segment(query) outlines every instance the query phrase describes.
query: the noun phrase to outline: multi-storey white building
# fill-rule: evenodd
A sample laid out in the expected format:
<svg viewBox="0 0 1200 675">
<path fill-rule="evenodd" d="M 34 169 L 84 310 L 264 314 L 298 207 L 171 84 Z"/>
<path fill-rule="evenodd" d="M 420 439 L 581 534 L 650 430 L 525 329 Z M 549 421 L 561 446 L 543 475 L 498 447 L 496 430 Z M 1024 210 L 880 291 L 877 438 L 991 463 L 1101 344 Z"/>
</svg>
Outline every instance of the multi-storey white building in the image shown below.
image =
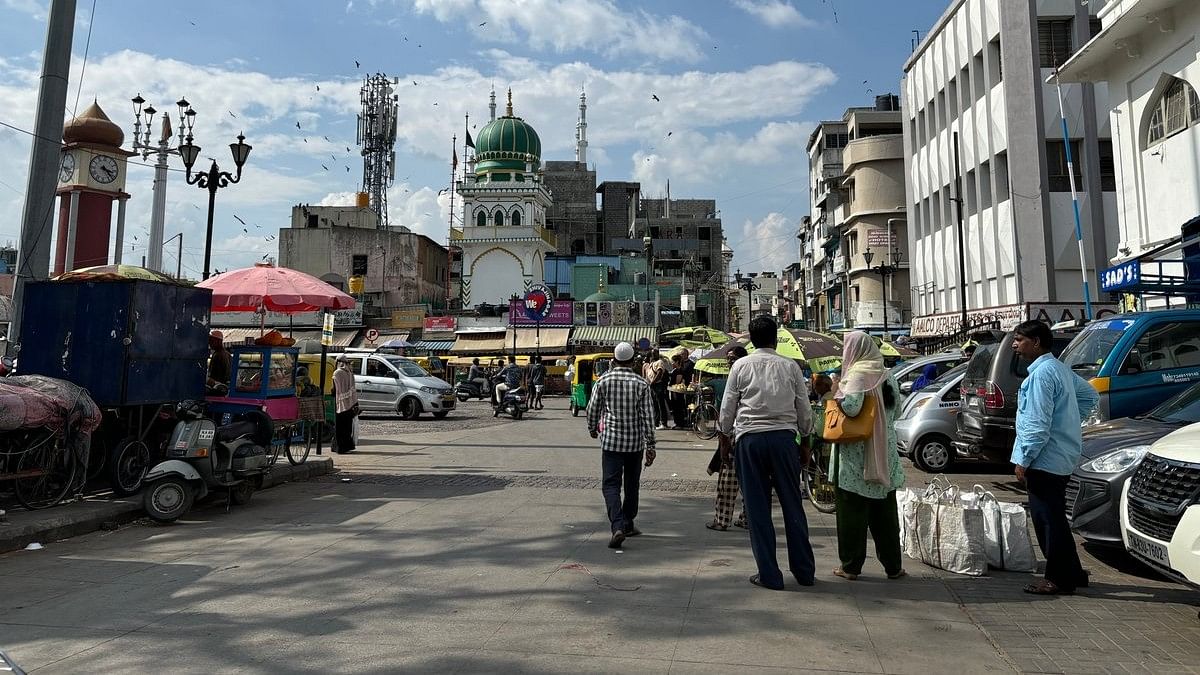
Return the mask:
<svg viewBox="0 0 1200 675">
<path fill-rule="evenodd" d="M 1194 0 L 1111 0 L 1098 9 L 1103 30 L 1064 65 L 1059 76 L 1066 82 L 1107 82 L 1108 99 L 1104 111 L 1115 129 L 1117 206 L 1120 224 L 1111 263 L 1129 260 L 1178 238 L 1184 223 L 1200 215 L 1200 99 L 1195 88 L 1200 87 L 1200 4 Z"/>
<path fill-rule="evenodd" d="M 954 328 L 965 298 L 969 321 L 1003 313 L 1018 303 L 1081 302 L 1083 289 L 1067 167 L 1067 147 L 1062 140 L 1056 87 L 1045 79 L 1100 28 L 1094 16 L 1099 3 L 1074 0 L 955 0 L 905 63 L 902 92 L 914 317 L 914 336 Z M 1108 119 L 1103 85 L 1063 84 L 1062 91 L 1068 123 L 1088 269 L 1095 301 L 1094 266 L 1108 259 L 1118 239 L 1113 155 Z M 963 233 L 961 246 L 957 227 L 956 153 L 961 172 Z M 931 320 L 930 315 L 947 313 L 946 321 Z M 966 277 L 959 274 L 960 250 Z"/>
</svg>

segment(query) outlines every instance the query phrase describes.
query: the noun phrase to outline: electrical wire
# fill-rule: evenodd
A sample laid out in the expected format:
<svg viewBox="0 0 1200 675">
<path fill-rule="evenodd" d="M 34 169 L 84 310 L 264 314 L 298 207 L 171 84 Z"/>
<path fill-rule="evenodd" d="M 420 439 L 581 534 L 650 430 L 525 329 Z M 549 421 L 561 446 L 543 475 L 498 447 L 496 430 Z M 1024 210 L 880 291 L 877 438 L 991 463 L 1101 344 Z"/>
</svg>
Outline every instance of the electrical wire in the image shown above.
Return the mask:
<svg viewBox="0 0 1200 675">
<path fill-rule="evenodd" d="M 90 48 L 90 40 L 94 23 L 95 10 L 97 2 L 93 0 L 85 45 L 76 97 L 72 112 L 74 118 L 77 114 L 77 110 L 82 88 L 84 81 Z"/>
</svg>

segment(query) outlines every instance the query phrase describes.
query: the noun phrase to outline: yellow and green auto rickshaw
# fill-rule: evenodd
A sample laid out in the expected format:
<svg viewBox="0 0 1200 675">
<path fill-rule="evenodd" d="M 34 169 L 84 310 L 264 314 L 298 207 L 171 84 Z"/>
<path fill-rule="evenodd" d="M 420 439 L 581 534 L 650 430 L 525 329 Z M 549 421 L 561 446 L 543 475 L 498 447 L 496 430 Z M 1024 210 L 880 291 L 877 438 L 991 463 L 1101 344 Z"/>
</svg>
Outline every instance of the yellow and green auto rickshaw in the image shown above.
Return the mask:
<svg viewBox="0 0 1200 675">
<path fill-rule="evenodd" d="M 610 353 L 576 355 L 571 381 L 571 395 L 570 408 L 573 416 L 577 416 L 580 411 L 586 410 L 594 383 L 610 368 L 614 355 Z"/>
</svg>

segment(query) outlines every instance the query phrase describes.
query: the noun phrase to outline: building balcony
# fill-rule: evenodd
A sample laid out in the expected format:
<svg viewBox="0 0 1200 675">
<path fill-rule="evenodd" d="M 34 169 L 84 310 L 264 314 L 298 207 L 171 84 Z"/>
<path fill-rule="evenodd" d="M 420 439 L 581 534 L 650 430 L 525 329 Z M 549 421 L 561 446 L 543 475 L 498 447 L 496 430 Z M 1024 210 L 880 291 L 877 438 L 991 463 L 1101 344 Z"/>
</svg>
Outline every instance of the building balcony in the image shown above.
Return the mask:
<svg viewBox="0 0 1200 675">
<path fill-rule="evenodd" d="M 844 151 L 843 161 L 847 175 L 851 173 L 852 168 L 856 165 L 871 162 L 904 159 L 903 138 L 901 134 L 886 134 L 856 139 L 848 143 Z"/>
<path fill-rule="evenodd" d="M 540 239 L 552 247 L 557 248 L 557 240 L 556 235 L 553 231 L 540 227 L 486 226 L 488 227 L 467 226 L 460 229 L 452 227 L 450 236 L 451 240 L 460 241 L 492 241 L 515 240 L 529 240 Z"/>
</svg>

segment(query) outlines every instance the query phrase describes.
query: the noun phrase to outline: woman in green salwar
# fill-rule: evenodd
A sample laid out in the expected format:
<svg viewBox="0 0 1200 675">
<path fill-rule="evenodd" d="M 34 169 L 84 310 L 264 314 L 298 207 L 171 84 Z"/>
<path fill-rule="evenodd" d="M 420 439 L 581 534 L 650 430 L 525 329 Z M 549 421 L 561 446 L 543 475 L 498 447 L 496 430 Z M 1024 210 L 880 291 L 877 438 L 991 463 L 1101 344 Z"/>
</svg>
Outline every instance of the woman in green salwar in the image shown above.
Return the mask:
<svg viewBox="0 0 1200 675">
<path fill-rule="evenodd" d="M 877 555 L 888 577 L 894 579 L 904 576 L 895 490 L 904 484 L 904 474 L 900 463 L 894 425 L 903 400 L 898 384 L 885 367 L 883 358 L 873 339 L 865 333 L 856 330 L 845 336 L 841 378 L 835 398 L 843 412 L 851 418 L 863 414 L 865 403 L 870 399 L 875 407 L 873 431 L 868 440 L 838 445 L 835 452 L 837 490 L 836 497 L 838 548 L 841 565 L 834 570 L 835 575 L 854 581 L 861 574 L 866 555 L 868 530 L 874 540 Z"/>
</svg>

